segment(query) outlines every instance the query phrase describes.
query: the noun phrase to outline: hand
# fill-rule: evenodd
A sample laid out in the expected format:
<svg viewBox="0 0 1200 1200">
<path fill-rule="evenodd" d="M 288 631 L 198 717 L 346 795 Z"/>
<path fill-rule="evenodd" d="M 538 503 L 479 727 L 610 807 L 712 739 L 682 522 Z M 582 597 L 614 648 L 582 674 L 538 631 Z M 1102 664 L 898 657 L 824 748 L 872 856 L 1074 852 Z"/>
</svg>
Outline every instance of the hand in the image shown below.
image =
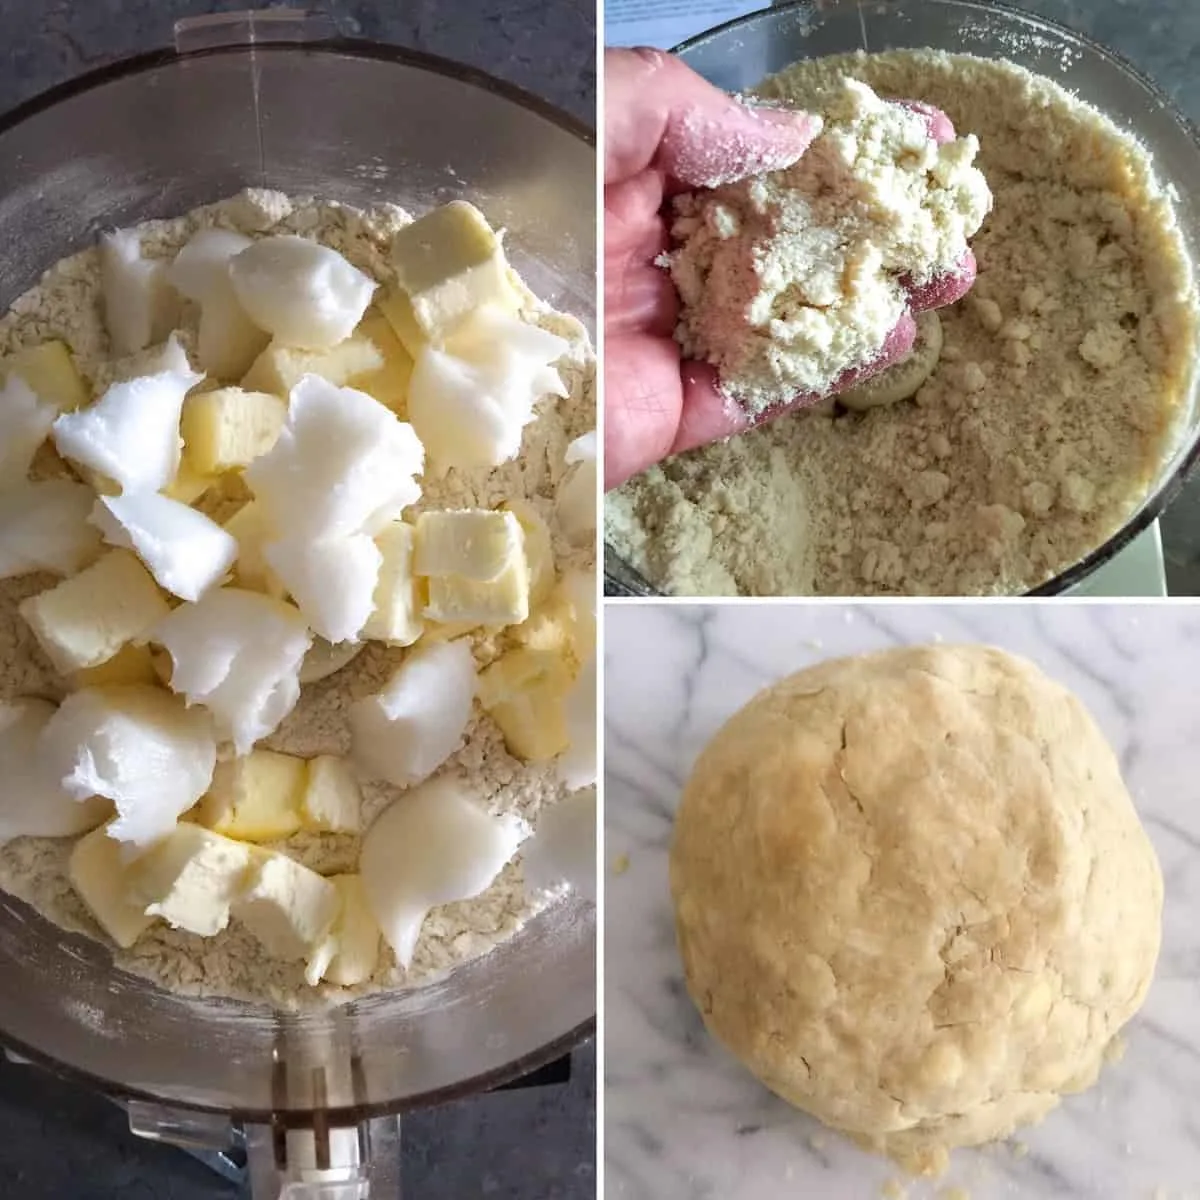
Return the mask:
<svg viewBox="0 0 1200 1200">
<path fill-rule="evenodd" d="M 653 260 L 671 245 L 662 209 L 665 198 L 680 189 L 711 187 L 796 163 L 815 136 L 816 126 L 810 114 L 746 106 L 712 86 L 674 57 L 654 50 L 608 50 L 605 56 L 605 487 L 611 488 L 665 457 L 722 438 L 821 398 L 807 395 L 751 419 L 717 391 L 715 373 L 709 364 L 684 361 L 673 337 L 679 300 L 669 276 Z M 909 292 L 911 311 L 949 304 L 969 291 L 976 270 L 970 252 L 955 271 Z M 904 316 L 874 361 L 845 373 L 834 392 L 879 371 L 911 349 L 915 330 L 911 315 Z M 927 118 L 932 139 L 942 143 L 955 137 L 949 118 L 927 105 L 906 105 Z"/>
</svg>

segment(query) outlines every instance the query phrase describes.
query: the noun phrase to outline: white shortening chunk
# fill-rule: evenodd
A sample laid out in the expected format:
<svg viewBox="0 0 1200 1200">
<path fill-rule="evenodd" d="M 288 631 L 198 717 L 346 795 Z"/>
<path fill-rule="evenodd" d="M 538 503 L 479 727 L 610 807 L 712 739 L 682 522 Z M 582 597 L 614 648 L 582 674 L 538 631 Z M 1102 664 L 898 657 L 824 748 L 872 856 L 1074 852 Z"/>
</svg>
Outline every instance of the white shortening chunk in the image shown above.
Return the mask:
<svg viewBox="0 0 1200 1200">
<path fill-rule="evenodd" d="M 367 775 L 405 787 L 427 778 L 461 745 L 472 708 L 476 677 L 474 660 L 470 648 L 462 642 L 447 642 L 416 649 L 404 660 L 381 692 L 353 703 L 348 710 L 354 760 Z"/>
<path fill-rule="evenodd" d="M 239 378 L 266 345 L 269 336 L 252 321 L 236 296 L 230 275 L 229 262 L 235 255 L 252 246 L 251 238 L 221 229 L 205 229 L 196 233 L 180 251 L 168 271 L 168 278 L 176 290 L 199 305 L 200 311 L 197 345 L 198 362 L 205 371 L 221 379 Z"/>
<path fill-rule="evenodd" d="M 251 868 L 251 852 L 248 846 L 190 823 L 179 823 L 168 835 L 158 841 L 132 863 L 128 870 L 129 894 L 144 906 L 147 917 L 160 917 L 173 927 L 201 936 L 213 936 L 225 929 L 229 922 L 231 905 L 242 892 Z"/>
<path fill-rule="evenodd" d="M 357 657 L 366 646 L 363 642 L 349 642 L 333 644 L 322 638 L 315 638 L 302 664 L 299 675 L 301 684 L 305 684 L 317 682 L 341 670 Z"/>
<path fill-rule="evenodd" d="M 414 571 L 420 576 L 458 576 L 466 579 L 489 582 L 495 580 L 519 558 L 523 557 L 523 534 L 517 517 L 509 512 L 474 509 L 426 511 L 419 515 L 415 524 Z"/>
<path fill-rule="evenodd" d="M 296 236 L 280 235 L 263 238 L 230 260 L 230 274 L 237 299 L 253 321 L 284 344 L 317 349 L 331 346 L 348 337 L 360 321 L 376 289 L 376 282 L 329 247 Z"/>
<path fill-rule="evenodd" d="M 52 703 L 38 698 L 25 698 L 0 703 L 0 818 L 0 843 L 22 836 L 51 837 L 73 836 L 94 828 L 111 813 L 111 806 L 101 798 L 80 799 L 65 790 L 54 774 L 53 766 L 38 750 L 38 739 L 56 710 Z"/>
<path fill-rule="evenodd" d="M 534 834 L 522 847 L 524 880 L 527 889 L 546 890 L 566 884 L 588 901 L 596 902 L 597 801 L 596 788 L 590 787 L 573 793 L 556 803 L 544 806 L 539 814 Z"/>
<path fill-rule="evenodd" d="M 565 714 L 569 745 L 557 762 L 558 774 L 569 791 L 573 791 L 593 785 L 597 779 L 597 747 L 596 743 L 598 679 L 594 654 L 587 662 L 566 697 Z"/>
<path fill-rule="evenodd" d="M 197 806 L 197 823 L 225 836 L 248 842 L 266 842 L 286 838 L 301 827 L 301 801 L 305 790 L 307 773 L 305 760 L 294 756 L 255 747 L 246 756 L 217 763 L 209 790 Z"/>
<path fill-rule="evenodd" d="M 440 341 L 473 310 L 484 304 L 492 304 L 515 313 L 521 302 L 508 277 L 508 267 L 500 239 L 477 208 L 463 201 L 454 201 L 434 209 L 398 232 L 393 239 L 391 255 L 398 282 L 409 298 L 414 317 L 427 337 Z"/>
<path fill-rule="evenodd" d="M 277 396 L 264 392 L 247 391 L 239 387 L 226 387 L 189 396 L 183 406 L 181 428 L 185 446 L 185 457 L 194 470 L 202 474 L 214 474 L 244 467 L 272 448 L 287 418 L 287 404 Z"/>
<path fill-rule="evenodd" d="M 238 544 L 235 538 L 208 517 L 187 505 L 157 493 L 146 492 L 98 498 L 90 520 L 100 530 L 109 544 L 135 551 L 162 588 L 183 600 L 194 601 L 229 573 L 238 555 Z"/>
<path fill-rule="evenodd" d="M 135 353 L 165 339 L 176 325 L 179 314 L 178 302 L 168 281 L 165 262 L 143 258 L 141 251 L 140 236 L 135 230 L 116 230 L 101 237 L 99 251 L 105 324 L 116 354 L 121 356 Z"/>
<path fill-rule="evenodd" d="M 361 876 L 357 874 L 343 874 L 329 877 L 329 881 L 337 890 L 340 902 L 338 914 L 329 932 L 311 954 L 306 971 L 306 981 L 314 987 L 324 979 L 340 986 L 353 986 L 366 981 L 374 972 L 378 961 L 381 932 L 368 904 Z"/>
<path fill-rule="evenodd" d="M 154 639 L 170 653 L 172 664 L 171 689 L 186 696 L 189 704 L 202 704 L 212 713 L 219 738 L 232 741 L 239 756 L 247 754 L 256 741 L 274 731 L 300 698 L 299 670 L 313 637 L 296 607 L 259 593 L 229 587 L 210 590 L 198 602 L 177 608 L 155 628 Z"/>
<path fill-rule="evenodd" d="M 187 709 L 181 700 L 162 689 L 144 684 L 83 689 L 68 696 L 44 727 L 37 746 L 65 790 L 81 800 L 96 795 L 113 800 L 119 816 L 107 827 L 111 837 L 144 847 L 171 830 L 179 816 L 194 804 L 209 786 L 215 764 L 216 746 L 210 721 L 204 712 Z"/>
<path fill-rule="evenodd" d="M 285 960 L 308 958 L 327 936 L 338 916 L 340 899 L 337 887 L 322 876 L 283 854 L 258 852 L 246 889 L 234 905 L 233 914 L 263 945 L 272 956 Z"/>
<path fill-rule="evenodd" d="M 559 521 L 568 538 L 577 544 L 591 539 L 596 531 L 598 500 L 597 457 L 597 438 L 594 430 L 576 439 L 568 445 L 565 455 L 567 473 L 559 487 L 556 502 Z"/>
<path fill-rule="evenodd" d="M 301 802 L 303 827 L 320 831 L 353 833 L 360 831 L 362 825 L 361 810 L 362 800 L 361 791 L 353 771 L 344 759 L 331 755 L 321 755 L 309 760 L 306 786 Z"/>
<path fill-rule="evenodd" d="M 414 431 L 380 403 L 353 389 L 336 387 L 316 376 L 306 376 L 291 392 L 287 422 L 272 450 L 254 461 L 244 473 L 269 522 L 289 536 L 315 538 L 363 532 L 374 534 L 418 499 L 421 489 L 415 478 L 424 468 L 424 452 Z"/>
<path fill-rule="evenodd" d="M 205 378 L 191 371 L 167 371 L 113 384 L 100 399 L 88 408 L 59 416 L 53 424 L 53 439 L 60 454 L 117 483 L 125 491 L 159 491 L 170 483 L 179 468 L 181 442 L 179 428 L 183 401 L 187 391 Z"/>
<path fill-rule="evenodd" d="M 265 543 L 262 547 L 263 557 L 275 576 L 282 584 L 314 631 L 330 642 L 337 643 L 356 639 L 370 616 L 382 559 L 381 552 L 369 535 L 362 533 L 318 539 L 291 538 Z"/>
<path fill-rule="evenodd" d="M 20 603 L 19 610 L 55 668 L 64 674 L 99 664 L 114 656 L 126 642 L 142 638 L 171 611 L 151 576 L 133 554 L 121 549 L 109 551 L 90 567 L 53 587 Z"/>
<path fill-rule="evenodd" d="M 120 843 L 109 836 L 107 828 L 101 826 L 78 840 L 72 849 L 67 871 L 70 883 L 93 917 L 109 937 L 121 948 L 129 948 L 155 920 L 131 894 L 124 852 Z"/>
<path fill-rule="evenodd" d="M 94 501 L 94 492 L 84 484 L 64 479 L 18 484 L 0 492 L 0 579 L 42 570 L 61 575 L 72 575 L 98 558 L 102 549 L 100 534 L 87 520 Z"/>
<path fill-rule="evenodd" d="M 496 466 L 515 457 L 520 452 L 523 428 L 534 418 L 534 405 L 542 395 L 567 395 L 559 374 L 550 365 L 568 350 L 567 341 L 488 307 L 473 313 L 442 350 L 430 344 L 417 357 L 409 388 L 408 415 L 434 466 L 441 471 L 451 466 L 465 469 Z"/>
<path fill-rule="evenodd" d="M 55 405 L 43 401 L 20 375 L 14 372 L 0 387 L 0 487 L 8 487 L 25 480 L 35 454 L 47 437 L 58 413 Z"/>
<path fill-rule="evenodd" d="M 376 535 L 375 543 L 382 555 L 371 614 L 361 632 L 363 637 L 398 646 L 412 645 L 422 634 L 423 624 L 419 614 L 421 605 L 413 563 L 414 528 L 404 522 L 392 522 Z"/>
<path fill-rule="evenodd" d="M 430 910 L 439 905 L 473 898 L 487 889 L 514 854 L 529 830 L 523 821 L 514 815 L 492 817 L 471 799 L 460 781 L 439 777 L 396 799 L 371 826 L 363 840 L 360 867 L 368 904 L 401 965 L 410 966 L 422 925 Z"/>
</svg>

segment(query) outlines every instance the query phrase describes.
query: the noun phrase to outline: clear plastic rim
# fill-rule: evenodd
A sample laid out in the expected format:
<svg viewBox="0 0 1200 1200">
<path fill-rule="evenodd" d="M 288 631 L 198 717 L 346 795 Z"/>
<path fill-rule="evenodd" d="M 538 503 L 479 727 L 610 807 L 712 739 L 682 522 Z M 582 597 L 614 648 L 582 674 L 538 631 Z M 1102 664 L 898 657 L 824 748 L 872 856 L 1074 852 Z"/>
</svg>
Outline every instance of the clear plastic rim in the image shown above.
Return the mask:
<svg viewBox="0 0 1200 1200">
<path fill-rule="evenodd" d="M 996 13 L 1060 40 L 1080 47 L 1124 73 L 1147 92 L 1200 153 L 1200 130 L 1153 81 L 1117 52 L 1087 36 L 1057 22 L 1002 3 L 980 0 L 921 0 L 930 7 L 972 11 L 993 18 Z M 1200 436 L 1159 489 L 1121 529 L 1074 564 L 1024 594 L 1030 597 L 1043 597 L 1067 593 L 1115 557 L 1150 526 L 1177 497 L 1200 461 Z M 673 46 L 671 53 L 683 55 L 712 39 L 753 23 L 768 14 L 810 11 L 862 11 L 862 0 L 793 0 L 733 19 Z M 618 596 L 659 595 L 635 569 L 622 561 L 622 567 L 645 592 L 640 592 L 605 572 L 605 593 Z"/>
<path fill-rule="evenodd" d="M 522 106 L 594 148 L 595 132 L 588 125 L 530 92 L 470 66 L 423 52 L 362 39 L 335 38 L 310 41 L 255 41 L 254 53 L 322 53 L 394 63 L 444 76 Z M 324 1109 L 321 1116 L 334 1125 L 356 1125 L 371 1119 L 439 1105 L 496 1089 L 554 1061 L 595 1035 L 597 1017 L 592 1016 L 527 1054 L 504 1065 L 435 1090 L 397 1100 Z M 311 1123 L 312 1110 L 231 1109 L 173 1098 L 165 1102 L 160 1095 L 78 1068 L 0 1029 L 0 1042 L 16 1056 L 70 1082 L 82 1084 L 121 1101 L 136 1100 L 181 1110 L 228 1115 L 231 1120 L 249 1123 L 275 1122 L 285 1127 L 304 1127 Z M 167 47 L 114 61 L 53 86 L 0 115 L 0 136 L 64 100 L 76 97 L 113 80 L 127 78 L 179 62 L 217 56 L 245 55 L 248 46 L 223 45 L 183 52 Z"/>
</svg>

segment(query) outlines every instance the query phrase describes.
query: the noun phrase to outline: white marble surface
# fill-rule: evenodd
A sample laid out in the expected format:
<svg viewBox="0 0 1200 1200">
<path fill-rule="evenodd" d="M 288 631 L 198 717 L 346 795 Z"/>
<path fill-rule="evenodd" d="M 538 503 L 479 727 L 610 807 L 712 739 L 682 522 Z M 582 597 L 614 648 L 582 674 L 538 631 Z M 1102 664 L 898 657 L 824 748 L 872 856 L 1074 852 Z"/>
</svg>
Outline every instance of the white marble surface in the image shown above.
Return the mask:
<svg viewBox="0 0 1200 1200">
<path fill-rule="evenodd" d="M 674 942 L 667 883 L 667 848 L 673 811 L 692 760 L 721 722 L 764 684 L 824 657 L 917 641 L 986 641 L 1029 656 L 1082 697 L 1119 751 L 1127 779 L 1161 859 L 1166 881 L 1165 939 L 1153 988 L 1141 1013 L 1128 1028 L 1128 1050 L 1091 1091 L 1068 1099 L 1040 1125 L 1020 1132 L 1017 1142 L 955 1153 L 950 1173 L 937 1182 L 903 1180 L 909 1200 L 939 1197 L 951 1186 L 966 1188 L 972 1199 L 1174 1200 L 1200 1197 L 1200 704 L 1200 606 L 1076 604 L 1058 600 L 1047 604 L 712 606 L 612 603 L 606 607 L 606 1010 L 606 1196 L 634 1200 L 773 1200 L 846 1200 L 877 1197 L 901 1173 L 773 1097 L 708 1037 L 683 988 Z M 611 866 L 624 854 L 630 861 L 622 874 Z"/>
</svg>

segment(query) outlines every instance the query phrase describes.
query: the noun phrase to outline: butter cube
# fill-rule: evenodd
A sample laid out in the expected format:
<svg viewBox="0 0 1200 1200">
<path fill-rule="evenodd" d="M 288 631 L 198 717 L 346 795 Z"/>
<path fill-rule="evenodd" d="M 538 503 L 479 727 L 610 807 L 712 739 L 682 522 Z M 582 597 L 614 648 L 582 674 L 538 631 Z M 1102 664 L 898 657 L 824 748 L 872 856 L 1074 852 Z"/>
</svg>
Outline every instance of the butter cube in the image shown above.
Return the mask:
<svg viewBox="0 0 1200 1200">
<path fill-rule="evenodd" d="M 533 684 L 518 694 L 493 706 L 488 712 L 501 731 L 510 752 L 519 758 L 531 762 L 551 759 L 567 749 L 570 741 L 566 718 L 564 694 L 548 679 Z"/>
<path fill-rule="evenodd" d="M 353 986 L 367 980 L 374 972 L 378 961 L 381 930 L 369 907 L 361 877 L 358 873 L 330 876 L 329 881 L 337 890 L 340 903 L 338 914 L 328 934 L 311 955 L 306 972 L 307 982 L 314 987 L 323 979 L 341 986 Z"/>
<path fill-rule="evenodd" d="M 462 621 L 458 622 L 431 623 L 425 626 L 422 635 L 422 644 L 428 643 L 452 641 L 480 628 L 479 623 L 474 621 Z"/>
<path fill-rule="evenodd" d="M 162 490 L 165 495 L 184 504 L 193 505 L 220 484 L 220 476 L 201 473 L 194 467 L 185 454 L 181 459 L 175 478 Z M 113 494 L 120 491 L 114 487 Z"/>
<path fill-rule="evenodd" d="M 108 660 L 95 666 L 81 669 L 73 675 L 73 685 L 77 689 L 133 684 L 157 684 L 160 680 L 154 665 L 152 652 L 149 645 L 128 643 Z"/>
<path fill-rule="evenodd" d="M 417 321 L 409 297 L 403 290 L 390 285 L 377 292 L 374 303 L 414 362 L 429 342 Z"/>
<path fill-rule="evenodd" d="M 200 824 L 227 837 L 249 842 L 266 842 L 288 837 L 301 827 L 301 803 L 306 784 L 306 762 L 300 758 L 264 749 L 253 749 L 245 757 L 218 762 L 209 790 L 199 801 L 195 819 Z"/>
<path fill-rule="evenodd" d="M 307 785 L 301 798 L 301 817 L 304 827 L 318 831 L 341 832 L 358 832 L 362 830 L 361 808 L 362 800 L 361 791 L 354 773 L 344 759 L 331 755 L 319 755 L 308 762 Z"/>
<path fill-rule="evenodd" d="M 408 295 L 416 322 L 429 339 L 440 342 L 471 310 L 488 303 L 515 314 L 521 303 L 508 278 L 508 267 L 500 239 L 475 207 L 460 200 L 438 207 L 396 233 L 390 253 L 399 284 Z"/>
<path fill-rule="evenodd" d="M 145 569 L 134 554 L 122 549 L 114 549 L 77 575 L 22 602 L 18 609 L 56 669 L 64 674 L 98 665 L 112 658 L 127 642 L 144 637 L 171 611 L 149 572 Z"/>
<path fill-rule="evenodd" d="M 74 411 L 90 402 L 91 396 L 88 386 L 76 368 L 71 352 L 65 343 L 59 340 L 53 340 L 42 344 L 23 348 L 0 360 L 0 381 L 5 380 L 11 371 L 22 378 L 43 402 L 53 405 L 60 413 Z"/>
<path fill-rule="evenodd" d="M 524 538 L 524 549 L 529 572 L 530 608 L 536 608 L 549 596 L 554 587 L 556 577 L 551 536 L 548 526 L 535 507 L 528 500 L 515 499 L 505 503 L 503 507 L 518 519 Z"/>
<path fill-rule="evenodd" d="M 261 506 L 254 500 L 242 507 L 224 523 L 224 529 L 238 540 L 239 550 L 234 569 L 234 579 L 237 586 L 266 594 L 278 599 L 284 596 L 285 590 L 263 555 L 263 544 L 273 536 Z"/>
<path fill-rule="evenodd" d="M 283 854 L 259 851 L 248 885 L 235 905 L 234 914 L 274 957 L 290 961 L 309 957 L 325 939 L 337 918 L 341 902 L 338 888 L 320 875 Z"/>
<path fill-rule="evenodd" d="M 305 374 L 315 374 L 338 386 L 351 386 L 351 380 L 385 368 L 384 356 L 369 338 L 356 333 L 338 344 L 323 350 L 309 350 L 282 346 L 272 342 L 256 359 L 242 381 L 242 386 L 247 389 L 271 393 L 278 397 L 288 397 L 292 389 Z"/>
<path fill-rule="evenodd" d="M 484 708 L 490 710 L 499 704 L 517 697 L 531 688 L 544 683 L 564 695 L 573 679 L 573 672 L 563 657 L 553 651 L 537 650 L 521 647 L 507 652 L 480 673 L 477 683 L 477 694 Z"/>
<path fill-rule="evenodd" d="M 184 457 L 193 471 L 201 475 L 218 474 L 245 466 L 272 448 L 286 422 L 287 406 L 277 395 L 235 387 L 227 387 L 188 396 L 183 404 L 181 431 L 185 444 Z"/>
<path fill-rule="evenodd" d="M 101 826 L 79 839 L 72 848 L 67 871 L 70 883 L 98 924 L 120 948 L 130 948 L 155 919 L 131 896 L 121 843 L 109 837 L 105 826 Z"/>
<path fill-rule="evenodd" d="M 361 632 L 361 637 L 399 646 L 411 645 L 421 636 L 423 625 L 419 613 L 421 604 L 413 564 L 414 528 L 404 522 L 392 522 L 373 539 L 382 556 L 378 579 L 373 597 L 373 610 Z"/>
<path fill-rule="evenodd" d="M 524 536 L 518 518 L 511 512 L 475 509 L 422 512 L 416 520 L 413 565 L 417 575 L 431 577 L 454 576 L 467 580 L 485 582 L 495 581 L 515 562 L 524 560 Z"/>
<path fill-rule="evenodd" d="M 523 553 L 493 581 L 482 582 L 457 576 L 430 577 L 427 581 L 427 599 L 423 612 L 424 616 L 435 622 L 461 625 L 469 629 L 479 625 L 504 626 L 522 623 L 529 616 L 529 580 Z"/>
<path fill-rule="evenodd" d="M 232 904 L 245 887 L 251 868 L 251 849 L 245 845 L 193 824 L 184 822 L 135 860 L 129 868 L 131 894 L 146 905 L 145 913 L 165 919 L 172 927 L 202 936 L 212 936 L 223 930 L 229 922 Z"/>
<path fill-rule="evenodd" d="M 400 340 L 389 322 L 382 314 L 368 310 L 356 332 L 368 338 L 382 356 L 382 366 L 353 375 L 348 381 L 348 385 L 366 393 L 399 415 L 404 413 L 409 385 L 414 368 L 414 360 Z"/>
</svg>

